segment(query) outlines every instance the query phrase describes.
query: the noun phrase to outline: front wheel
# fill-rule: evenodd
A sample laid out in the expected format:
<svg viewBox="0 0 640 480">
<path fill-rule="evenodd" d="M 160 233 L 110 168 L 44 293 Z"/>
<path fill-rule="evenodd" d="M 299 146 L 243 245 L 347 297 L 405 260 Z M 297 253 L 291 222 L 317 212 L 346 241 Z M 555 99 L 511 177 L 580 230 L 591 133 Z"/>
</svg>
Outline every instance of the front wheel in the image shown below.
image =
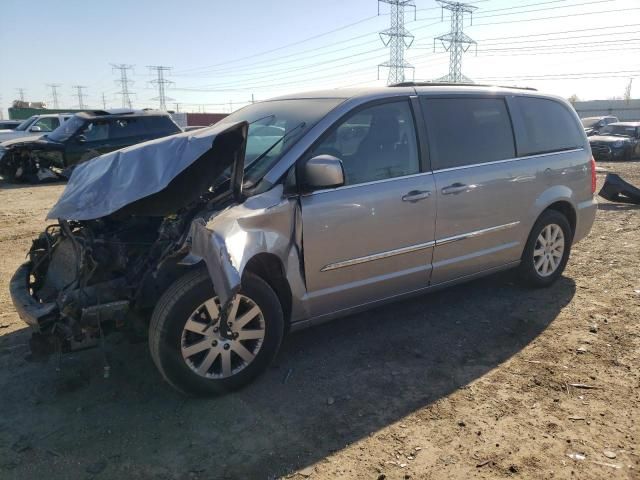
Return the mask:
<svg viewBox="0 0 640 480">
<path fill-rule="evenodd" d="M 564 270 L 569 258 L 573 236 L 571 228 L 565 215 L 555 210 L 548 210 L 543 212 L 536 222 L 530 234 L 523 252 L 519 269 L 519 275 L 524 284 L 534 287 L 547 287 L 556 281 Z"/>
<path fill-rule="evenodd" d="M 150 326 L 149 343 L 153 360 L 165 380 L 183 393 L 205 395 L 228 392 L 244 386 L 265 370 L 278 352 L 284 333 L 284 320 L 281 306 L 277 296 L 265 281 L 254 275 L 248 274 L 243 277 L 241 292 L 234 298 L 227 320 L 230 324 L 232 334 L 229 339 L 222 336 L 219 328 L 220 304 L 206 269 L 202 268 L 189 273 L 179 279 L 167 289 L 154 310 Z"/>
</svg>

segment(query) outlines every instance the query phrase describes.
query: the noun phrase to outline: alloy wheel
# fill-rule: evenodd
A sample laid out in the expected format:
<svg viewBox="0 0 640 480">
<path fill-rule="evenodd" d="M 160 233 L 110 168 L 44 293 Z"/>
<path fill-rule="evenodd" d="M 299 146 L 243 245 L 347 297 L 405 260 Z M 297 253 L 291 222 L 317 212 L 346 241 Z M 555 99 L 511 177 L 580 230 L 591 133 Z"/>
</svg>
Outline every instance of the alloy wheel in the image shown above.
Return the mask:
<svg viewBox="0 0 640 480">
<path fill-rule="evenodd" d="M 565 247 L 565 241 L 564 234 L 561 227 L 556 224 L 548 224 L 542 230 L 536 239 L 536 243 L 533 252 L 533 257 L 534 267 L 537 273 L 543 277 L 547 277 L 553 274 L 557 270 L 561 263 Z"/>
<path fill-rule="evenodd" d="M 231 339 L 224 338 L 220 333 L 220 304 L 217 297 L 211 298 L 198 307 L 186 321 L 181 337 L 181 351 L 184 361 L 195 373 L 206 378 L 219 379 L 231 377 L 247 367 L 255 358 L 263 344 L 265 335 L 265 323 L 264 316 L 259 306 L 247 296 L 237 294 L 234 299 L 227 319 L 232 335 Z"/>
</svg>

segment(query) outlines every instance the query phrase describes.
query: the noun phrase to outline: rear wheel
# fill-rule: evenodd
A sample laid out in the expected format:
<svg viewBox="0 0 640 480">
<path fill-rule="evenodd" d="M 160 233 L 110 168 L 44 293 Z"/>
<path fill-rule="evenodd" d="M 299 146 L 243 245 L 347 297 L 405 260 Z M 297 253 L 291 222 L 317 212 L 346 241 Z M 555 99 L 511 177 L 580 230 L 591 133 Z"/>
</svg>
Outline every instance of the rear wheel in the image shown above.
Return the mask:
<svg viewBox="0 0 640 480">
<path fill-rule="evenodd" d="M 220 329 L 220 304 L 206 269 L 198 269 L 180 278 L 165 292 L 155 309 L 151 320 L 149 340 L 151 353 L 155 364 L 163 376 L 172 386 L 185 393 L 203 395 L 227 392 L 241 387 L 250 382 L 265 369 L 277 354 L 284 332 L 284 321 L 281 307 L 275 292 L 260 278 L 250 274 L 244 276 L 240 293 L 235 296 L 227 319 L 232 335 L 228 338 L 222 335 Z"/>
<path fill-rule="evenodd" d="M 519 276 L 524 283 L 533 287 L 545 287 L 554 283 L 564 270 L 569 258 L 573 234 L 567 218 L 560 212 L 553 210 L 547 210 L 539 217 L 530 234 L 522 256 L 519 268 Z"/>
</svg>

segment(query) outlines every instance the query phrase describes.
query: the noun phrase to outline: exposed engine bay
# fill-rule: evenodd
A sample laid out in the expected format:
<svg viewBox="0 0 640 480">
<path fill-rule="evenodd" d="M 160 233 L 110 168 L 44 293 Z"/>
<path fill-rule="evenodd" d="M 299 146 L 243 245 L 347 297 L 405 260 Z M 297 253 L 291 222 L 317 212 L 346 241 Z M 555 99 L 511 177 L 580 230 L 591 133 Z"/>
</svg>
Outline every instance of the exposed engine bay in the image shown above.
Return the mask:
<svg viewBox="0 0 640 480">
<path fill-rule="evenodd" d="M 0 175 L 12 181 L 34 183 L 44 183 L 50 181 L 57 181 L 68 178 L 69 172 L 64 168 L 63 152 L 58 149 L 51 148 L 44 142 L 25 142 L 12 144 L 4 150 L 4 155 L 0 154 Z"/>
<path fill-rule="evenodd" d="M 165 288 L 181 271 L 192 266 L 193 262 L 179 264 L 189 251 L 187 240 L 190 225 L 196 213 L 207 208 L 208 200 L 204 198 L 191 207 L 166 217 L 130 216 L 121 219 L 109 217 L 87 221 L 65 221 L 49 226 L 33 243 L 28 255 L 30 264 L 29 281 L 30 294 L 41 303 L 55 305 L 50 319 L 44 318 L 38 326 L 39 332 L 47 341 L 36 347 L 52 350 L 70 351 L 95 345 L 103 334 L 116 329 L 129 328 L 140 318 L 146 317 Z"/>
</svg>

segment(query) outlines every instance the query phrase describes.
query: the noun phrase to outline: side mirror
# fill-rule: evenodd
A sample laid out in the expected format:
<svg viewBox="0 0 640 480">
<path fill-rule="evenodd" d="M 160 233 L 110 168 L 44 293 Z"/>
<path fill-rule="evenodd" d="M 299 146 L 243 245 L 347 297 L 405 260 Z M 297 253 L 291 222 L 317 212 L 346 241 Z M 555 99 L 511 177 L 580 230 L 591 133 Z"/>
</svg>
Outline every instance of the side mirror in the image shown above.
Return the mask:
<svg viewBox="0 0 640 480">
<path fill-rule="evenodd" d="M 78 135 L 76 138 L 76 142 L 81 144 L 86 142 L 87 141 L 85 135 Z"/>
<path fill-rule="evenodd" d="M 303 164 L 299 177 L 301 185 L 305 190 L 314 190 L 338 187 L 344 185 L 344 172 L 341 160 L 331 155 L 323 154 L 311 158 Z"/>
<path fill-rule="evenodd" d="M 31 132 L 41 132 L 42 130 L 43 129 L 39 126 L 33 126 L 28 130 Z"/>
</svg>

